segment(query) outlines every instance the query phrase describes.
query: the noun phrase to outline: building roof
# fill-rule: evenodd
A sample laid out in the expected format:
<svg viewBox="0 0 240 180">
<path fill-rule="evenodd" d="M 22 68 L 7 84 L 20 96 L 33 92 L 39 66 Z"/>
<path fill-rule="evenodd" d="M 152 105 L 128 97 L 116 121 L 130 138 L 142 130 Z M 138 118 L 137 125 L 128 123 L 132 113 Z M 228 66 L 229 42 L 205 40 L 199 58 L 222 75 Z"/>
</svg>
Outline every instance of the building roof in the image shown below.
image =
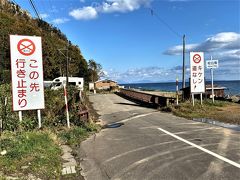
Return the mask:
<svg viewBox="0 0 240 180">
<path fill-rule="evenodd" d="M 104 83 L 108 83 L 112 82 L 117 83 L 117 82 L 112 80 L 106 79 L 102 80 L 99 80 L 94 83 L 96 83 L 100 82 Z"/>
<path fill-rule="evenodd" d="M 225 87 L 221 87 L 217 85 L 214 85 L 214 89 L 228 89 Z M 208 84 L 204 87 L 207 89 L 212 89 L 212 88 L 211 84 Z"/>
</svg>

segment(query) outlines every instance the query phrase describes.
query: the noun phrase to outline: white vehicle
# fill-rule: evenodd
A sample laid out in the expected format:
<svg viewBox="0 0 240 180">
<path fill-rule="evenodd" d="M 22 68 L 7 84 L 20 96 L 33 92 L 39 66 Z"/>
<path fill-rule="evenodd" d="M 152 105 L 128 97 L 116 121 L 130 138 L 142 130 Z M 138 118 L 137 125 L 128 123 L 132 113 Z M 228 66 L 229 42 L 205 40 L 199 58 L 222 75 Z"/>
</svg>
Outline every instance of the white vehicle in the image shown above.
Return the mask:
<svg viewBox="0 0 240 180">
<path fill-rule="evenodd" d="M 84 86 L 84 79 L 79 77 L 68 77 L 68 84 L 71 85 L 76 86 L 79 90 L 83 90 Z M 55 78 L 52 82 L 52 86 L 51 89 L 56 90 L 62 88 L 63 88 L 64 83 L 66 83 L 66 77 L 57 77 L 59 78 Z"/>
</svg>

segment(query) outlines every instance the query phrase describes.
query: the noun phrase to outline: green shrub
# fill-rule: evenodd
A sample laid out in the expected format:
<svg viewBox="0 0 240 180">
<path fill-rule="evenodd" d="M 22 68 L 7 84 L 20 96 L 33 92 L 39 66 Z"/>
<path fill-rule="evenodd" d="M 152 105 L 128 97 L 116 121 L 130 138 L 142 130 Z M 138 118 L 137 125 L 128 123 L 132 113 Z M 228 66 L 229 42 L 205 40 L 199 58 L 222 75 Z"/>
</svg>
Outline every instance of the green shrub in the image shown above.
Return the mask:
<svg viewBox="0 0 240 180">
<path fill-rule="evenodd" d="M 70 145 L 77 144 L 83 140 L 83 139 L 87 137 L 88 134 L 87 133 L 86 129 L 85 129 L 81 127 L 74 127 L 73 129 L 67 130 L 60 133 L 59 132 L 59 136 L 63 142 Z"/>
<path fill-rule="evenodd" d="M 0 86 L 0 91 L 1 95 L 0 102 L 0 117 L 3 121 L 3 129 L 5 130 L 16 131 L 21 127 L 22 130 L 32 130 L 38 127 L 37 112 L 36 110 L 26 111 L 22 112 L 23 116 L 23 120 L 20 124 L 19 120 L 18 113 L 12 111 L 11 90 L 11 84 L 4 84 Z M 61 126 L 66 124 L 66 114 L 64 96 L 63 89 L 55 90 L 45 89 L 45 109 L 41 110 L 42 122 L 42 127 L 52 127 Z M 79 115 L 78 115 L 80 100 L 78 95 L 79 91 L 74 88 L 70 86 L 68 89 L 69 109 L 70 118 L 70 122 L 74 124 L 79 126 L 83 125 L 79 119 Z M 7 104 L 5 107 L 5 96 L 7 99 Z"/>
<path fill-rule="evenodd" d="M 34 130 L 38 125 L 38 121 L 36 117 L 34 118 L 29 117 L 25 117 L 21 123 L 19 123 L 21 128 L 21 130 L 28 131 Z"/>
<path fill-rule="evenodd" d="M 12 109 L 11 91 L 11 87 L 10 84 L 2 84 L 4 85 L 0 85 L 0 118 L 2 119 L 3 123 L 3 129 L 8 130 L 14 131 L 18 129 L 18 124 L 19 122 L 17 113 L 13 112 Z"/>
<path fill-rule="evenodd" d="M 85 139 L 88 135 L 92 133 L 97 132 L 100 130 L 100 126 L 99 126 L 95 124 L 87 123 L 83 125 L 85 126 L 79 127 L 75 127 L 77 126 L 70 128 L 72 129 L 66 129 L 58 134 L 58 135 L 63 142 L 70 145 L 75 145 L 80 144 L 81 141 Z"/>
</svg>

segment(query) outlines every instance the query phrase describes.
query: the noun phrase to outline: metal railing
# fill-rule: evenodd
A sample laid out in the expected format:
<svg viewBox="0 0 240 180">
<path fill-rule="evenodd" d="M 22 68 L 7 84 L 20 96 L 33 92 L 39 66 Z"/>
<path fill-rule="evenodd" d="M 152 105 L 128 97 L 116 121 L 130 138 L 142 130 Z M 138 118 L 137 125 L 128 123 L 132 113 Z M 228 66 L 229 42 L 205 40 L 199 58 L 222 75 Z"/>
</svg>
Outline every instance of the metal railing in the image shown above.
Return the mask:
<svg viewBox="0 0 240 180">
<path fill-rule="evenodd" d="M 156 95 L 136 91 L 127 89 L 120 89 L 119 93 L 118 94 L 139 102 L 142 103 L 146 103 L 150 105 L 159 106 L 169 106 L 170 104 L 174 104 L 176 100 L 176 98 L 172 97 L 167 97 Z"/>
</svg>

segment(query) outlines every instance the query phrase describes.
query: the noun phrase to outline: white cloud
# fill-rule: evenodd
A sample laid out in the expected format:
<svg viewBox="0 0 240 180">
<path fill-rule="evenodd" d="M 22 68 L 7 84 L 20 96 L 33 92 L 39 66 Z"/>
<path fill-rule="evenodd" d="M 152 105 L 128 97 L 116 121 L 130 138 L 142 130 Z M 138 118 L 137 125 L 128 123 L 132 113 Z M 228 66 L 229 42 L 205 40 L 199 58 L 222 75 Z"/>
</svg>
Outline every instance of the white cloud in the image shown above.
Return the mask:
<svg viewBox="0 0 240 180">
<path fill-rule="evenodd" d="M 105 78 L 113 79 L 114 80 L 120 83 L 128 83 L 147 82 L 159 82 L 174 81 L 177 75 L 180 77 L 181 73 L 181 67 L 179 66 L 170 69 L 166 69 L 161 67 L 149 67 L 137 68 L 129 69 L 124 72 L 120 72 L 110 69 L 112 70 L 107 71 L 107 75 Z"/>
<path fill-rule="evenodd" d="M 133 11 L 138 9 L 142 6 L 144 6 L 149 5 L 152 0 L 106 0 L 106 2 L 103 2 L 102 8 L 102 12 L 104 13 L 119 12 L 126 12 Z"/>
<path fill-rule="evenodd" d="M 186 51 L 187 55 L 190 51 L 201 51 L 205 52 L 205 58 L 208 59 L 211 55 L 215 59 L 219 59 L 219 68 L 215 70 L 216 75 L 218 79 L 240 79 L 240 35 L 239 33 L 231 32 L 223 32 L 211 36 L 204 41 L 200 43 L 194 44 L 190 44 L 186 45 Z M 164 54 L 169 55 L 181 55 L 182 53 L 182 45 L 179 45 L 172 47 L 165 51 Z"/>
<path fill-rule="evenodd" d="M 240 49 L 240 35 L 239 33 L 231 32 L 221 32 L 223 33 L 219 33 L 208 38 L 203 42 L 196 44 L 190 44 L 186 45 L 186 52 L 195 51 L 201 51 L 215 53 L 217 52 L 222 53 L 222 52 L 231 50 Z M 178 55 L 182 54 L 182 45 L 179 45 L 172 47 L 165 51 L 164 54 L 171 55 Z"/>
<path fill-rule="evenodd" d="M 43 19 L 45 19 L 49 17 L 49 14 L 43 13 L 39 15 L 41 16 L 40 17 Z"/>
<path fill-rule="evenodd" d="M 56 18 L 58 19 L 54 19 L 52 22 L 52 23 L 57 24 L 62 24 L 70 20 L 67 18 Z"/>
<path fill-rule="evenodd" d="M 73 10 L 68 14 L 78 20 L 88 20 L 97 18 L 99 13 L 109 13 L 118 12 L 122 13 L 129 12 L 136 10 L 142 7 L 143 6 L 148 6 L 154 0 L 106 0 L 101 3 L 94 2 L 91 6 L 87 6 Z"/>
<path fill-rule="evenodd" d="M 205 58 L 208 59 L 212 55 L 214 59 L 219 59 L 219 68 L 214 70 L 215 78 L 219 80 L 223 80 L 240 79 L 240 34 L 233 32 L 223 32 L 211 36 L 207 38 L 203 42 L 194 44 L 187 44 L 186 47 L 187 54 L 191 51 L 205 51 Z M 112 79 L 121 83 L 126 83 L 149 82 L 159 82 L 174 81 L 177 76 L 180 80 L 182 75 L 182 71 L 181 60 L 178 65 L 168 69 L 161 67 L 145 67 L 139 68 L 129 69 L 124 72 L 120 72 L 113 70 L 107 71 L 107 78 Z M 163 53 L 170 55 L 182 55 L 182 45 L 178 45 L 170 48 Z M 188 79 L 190 70 L 187 62 L 186 69 L 186 79 Z M 206 79 L 210 79 L 210 74 L 208 69 L 206 69 Z"/>
<path fill-rule="evenodd" d="M 240 39 L 240 34 L 238 34 L 234 32 L 221 32 L 223 33 L 219 33 L 214 36 L 211 37 L 207 39 L 207 41 L 221 43 L 227 43 L 237 41 Z"/>
<path fill-rule="evenodd" d="M 84 0 L 80 0 L 81 3 L 84 3 L 86 1 Z"/>
<path fill-rule="evenodd" d="M 72 10 L 69 14 L 71 16 L 78 20 L 86 20 L 93 19 L 97 18 L 98 14 L 97 10 L 94 8 L 90 6 L 86 6 L 88 7 L 85 7 L 77 9 Z"/>
<path fill-rule="evenodd" d="M 183 49 L 182 45 L 179 45 L 172 47 L 165 51 L 164 54 L 169 55 L 181 55 L 182 53 L 182 49 Z M 192 49 L 197 49 L 195 48 L 199 45 L 197 44 L 189 44 L 185 45 L 185 50 L 188 52 L 192 51 Z"/>
</svg>

